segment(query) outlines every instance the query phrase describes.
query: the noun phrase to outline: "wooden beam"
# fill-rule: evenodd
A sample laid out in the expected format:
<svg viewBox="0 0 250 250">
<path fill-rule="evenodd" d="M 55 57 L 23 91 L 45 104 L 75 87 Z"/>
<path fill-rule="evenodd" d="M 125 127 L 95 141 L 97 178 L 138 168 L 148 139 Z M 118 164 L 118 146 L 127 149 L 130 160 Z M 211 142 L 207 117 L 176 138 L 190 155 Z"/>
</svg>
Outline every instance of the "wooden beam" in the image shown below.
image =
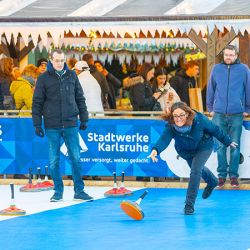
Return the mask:
<svg viewBox="0 0 250 250">
<path fill-rule="evenodd" d="M 232 26 L 231 31 L 226 34 L 226 35 L 221 38 L 217 40 L 216 48 L 215 50 L 216 56 L 220 54 L 223 49 L 234 39 L 237 35 L 234 30 Z"/>
<path fill-rule="evenodd" d="M 2 53 L 8 57 L 10 57 L 10 53 L 7 39 L 5 33 L 4 36 L 3 34 L 1 38 L 2 40 L 1 45 L 1 49 Z"/>
<path fill-rule="evenodd" d="M 207 48 L 206 43 L 201 37 L 200 38 L 192 28 L 189 34 L 188 33 L 188 37 L 201 51 L 205 54 L 207 54 Z"/>
<path fill-rule="evenodd" d="M 20 50 L 21 46 L 21 35 L 22 34 L 18 33 L 16 45 L 16 49 L 19 50 Z"/>
<path fill-rule="evenodd" d="M 209 79 L 211 71 L 216 61 L 216 57 L 215 53 L 216 49 L 216 43 L 218 35 L 218 28 L 217 30 L 216 26 L 210 36 L 208 33 L 207 42 L 207 83 Z"/>
<path fill-rule="evenodd" d="M 25 46 L 21 51 L 20 49 L 19 60 L 20 61 L 32 50 L 35 46 L 32 39 L 31 39 L 28 44 L 28 46 Z"/>
<path fill-rule="evenodd" d="M 11 40 L 8 46 L 9 52 L 10 52 L 10 56 L 13 60 L 15 66 L 19 66 L 19 50 L 18 50 L 14 41 L 14 37 L 12 33 L 11 38 Z"/>
<path fill-rule="evenodd" d="M 250 51 L 250 35 L 246 32 L 245 31 L 244 36 L 240 35 L 239 36 L 239 57 L 242 63 L 247 64 L 249 67 L 250 65 L 250 53 L 246 53 L 249 51 Z"/>
</svg>

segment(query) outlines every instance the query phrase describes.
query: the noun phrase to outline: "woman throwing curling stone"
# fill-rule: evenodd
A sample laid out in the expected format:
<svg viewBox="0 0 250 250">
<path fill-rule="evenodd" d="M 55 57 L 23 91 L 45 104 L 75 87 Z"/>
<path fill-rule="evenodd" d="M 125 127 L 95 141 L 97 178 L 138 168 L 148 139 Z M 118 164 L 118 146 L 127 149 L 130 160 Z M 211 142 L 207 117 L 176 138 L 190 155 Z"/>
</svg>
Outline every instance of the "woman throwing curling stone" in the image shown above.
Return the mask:
<svg viewBox="0 0 250 250">
<path fill-rule="evenodd" d="M 177 102 L 172 105 L 169 113 L 164 116 L 164 120 L 167 121 L 165 129 L 163 133 L 157 142 L 148 158 L 151 158 L 153 162 L 157 162 L 157 156 L 169 145 L 171 140 L 175 139 L 175 148 L 180 157 L 186 160 L 191 170 L 190 174 L 190 178 L 187 191 L 184 212 L 186 215 L 190 215 L 194 213 L 194 205 L 198 193 L 201 176 L 207 184 L 202 195 L 203 199 L 209 198 L 213 190 L 218 185 L 217 179 L 214 175 L 205 165 L 205 164 L 212 152 L 213 146 L 213 137 L 217 138 L 220 141 L 227 146 L 235 148 L 237 147 L 237 143 L 233 142 L 230 137 L 223 132 L 219 127 L 214 124 L 203 114 L 193 110 L 183 102 Z"/>
</svg>

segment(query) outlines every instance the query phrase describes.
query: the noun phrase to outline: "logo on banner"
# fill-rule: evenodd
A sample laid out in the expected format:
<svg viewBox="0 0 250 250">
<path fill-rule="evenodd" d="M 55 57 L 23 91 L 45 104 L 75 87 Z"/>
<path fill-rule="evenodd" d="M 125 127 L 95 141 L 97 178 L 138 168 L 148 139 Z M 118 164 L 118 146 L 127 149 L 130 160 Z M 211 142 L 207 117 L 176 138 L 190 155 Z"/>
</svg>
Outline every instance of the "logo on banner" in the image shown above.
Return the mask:
<svg viewBox="0 0 250 250">
<path fill-rule="evenodd" d="M 108 132 L 107 134 L 103 135 L 104 134 L 94 133 L 88 133 L 88 141 L 91 142 L 96 142 L 98 147 L 98 151 L 101 152 L 148 152 L 149 148 L 148 144 L 149 142 L 149 136 L 145 134 L 136 133 L 134 134 L 119 134 Z"/>
<path fill-rule="evenodd" d="M 79 133 L 78 132 L 79 137 L 80 151 L 80 153 L 86 152 L 88 149 L 84 141 Z M 67 148 L 65 144 L 65 142 L 64 142 L 61 147 L 60 150 L 65 156 L 68 156 L 68 153 Z"/>
</svg>

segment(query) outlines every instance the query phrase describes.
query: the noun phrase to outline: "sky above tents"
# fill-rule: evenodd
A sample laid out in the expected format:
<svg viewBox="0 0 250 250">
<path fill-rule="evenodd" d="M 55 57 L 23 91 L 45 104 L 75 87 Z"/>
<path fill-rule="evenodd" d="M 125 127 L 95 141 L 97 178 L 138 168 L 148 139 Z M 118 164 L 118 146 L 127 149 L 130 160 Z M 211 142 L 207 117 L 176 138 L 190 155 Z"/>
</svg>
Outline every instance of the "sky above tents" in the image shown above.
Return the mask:
<svg viewBox="0 0 250 250">
<path fill-rule="evenodd" d="M 96 17 L 100 16 L 107 17 L 150 16 L 186 15 L 250 15 L 249 0 L 189 0 L 109 0 L 52 0 L 17 0 L 13 1 L 7 0 L 0 0 L 0 16 L 4 17 L 75 17 L 84 17 L 89 16 Z"/>
</svg>

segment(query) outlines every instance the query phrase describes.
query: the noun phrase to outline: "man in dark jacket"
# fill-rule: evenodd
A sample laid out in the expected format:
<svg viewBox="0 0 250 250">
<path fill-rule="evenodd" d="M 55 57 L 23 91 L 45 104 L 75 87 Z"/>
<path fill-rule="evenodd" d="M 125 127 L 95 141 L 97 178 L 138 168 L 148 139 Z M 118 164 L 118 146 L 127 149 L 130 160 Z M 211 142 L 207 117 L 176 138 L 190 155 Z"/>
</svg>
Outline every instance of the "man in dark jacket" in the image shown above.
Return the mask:
<svg viewBox="0 0 250 250">
<path fill-rule="evenodd" d="M 111 109 L 116 109 L 116 93 L 122 86 L 122 85 L 121 81 L 117 78 L 111 73 L 107 71 L 102 62 L 98 60 L 97 59 L 94 63 L 97 70 L 104 75 L 108 83 L 110 92 L 109 90 L 108 100 L 110 108 Z"/>
<path fill-rule="evenodd" d="M 182 102 L 184 102 L 188 105 L 190 105 L 189 94 L 189 88 L 194 88 L 196 84 L 195 79 L 195 78 L 199 73 L 199 67 L 198 63 L 194 61 L 190 61 L 185 65 L 185 69 L 181 69 L 177 71 L 175 76 L 170 79 L 170 86 L 174 88 L 176 92 L 179 96 Z"/>
<path fill-rule="evenodd" d="M 227 175 L 229 173 L 230 182 L 232 187 L 237 188 L 239 187 L 239 183 L 237 179 L 239 175 L 238 172 L 240 157 L 240 143 L 243 121 L 243 117 L 250 114 L 250 72 L 247 65 L 240 63 L 237 54 L 237 48 L 231 45 L 227 45 L 223 52 L 223 62 L 214 66 L 211 73 L 207 91 L 207 104 L 208 110 L 213 118 L 214 123 L 221 127 L 226 132 L 230 135 L 239 146 L 235 149 L 231 147 L 230 154 L 230 161 L 227 162 L 226 147 L 218 141 L 218 152 L 217 150 L 218 165 L 217 172 L 218 170 L 219 183 L 218 187 L 223 187 L 226 181 Z"/>
<path fill-rule="evenodd" d="M 47 67 L 47 71 L 38 78 L 33 98 L 32 115 L 36 135 L 42 137 L 44 136 L 44 132 L 42 128 L 42 115 L 44 119 L 45 132 L 48 139 L 49 149 L 49 162 L 51 173 L 55 188 L 54 187 L 55 192 L 50 201 L 54 202 L 61 201 L 63 197 L 63 183 L 60 171 L 59 161 L 60 159 L 60 143 L 61 137 L 64 139 L 72 165 L 72 176 L 74 183 L 74 200 L 91 200 L 92 198 L 83 191 L 84 187 L 84 183 L 81 177 L 81 168 L 79 164 L 80 154 L 80 149 L 77 123 L 78 114 L 81 122 L 80 125 L 80 129 L 85 131 L 88 118 L 88 114 L 82 89 L 78 79 L 74 71 L 68 69 L 65 62 L 65 56 L 62 50 L 56 49 L 51 54 L 51 61 L 48 62 Z"/>
</svg>

